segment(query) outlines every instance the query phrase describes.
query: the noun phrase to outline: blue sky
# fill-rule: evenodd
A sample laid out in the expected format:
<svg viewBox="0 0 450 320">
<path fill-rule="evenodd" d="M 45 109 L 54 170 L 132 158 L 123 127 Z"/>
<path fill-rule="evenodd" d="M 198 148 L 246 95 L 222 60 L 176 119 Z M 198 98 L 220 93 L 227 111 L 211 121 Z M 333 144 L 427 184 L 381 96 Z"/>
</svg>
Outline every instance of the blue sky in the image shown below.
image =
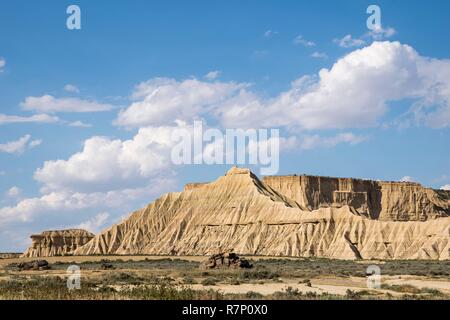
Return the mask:
<svg viewBox="0 0 450 320">
<path fill-rule="evenodd" d="M 209 125 L 224 129 L 229 127 L 280 128 L 282 137 L 293 137 L 295 144 L 289 148 L 282 148 L 279 174 L 300 173 L 391 180 L 409 179 L 437 189 L 450 184 L 450 105 L 450 44 L 448 40 L 450 3 L 446 1 L 355 1 L 120 1 L 40 1 L 38 5 L 27 1 L 3 1 L 0 5 L 0 251 L 21 251 L 27 246 L 30 233 L 48 229 L 81 226 L 97 231 L 117 221 L 128 212 L 144 205 L 164 192 L 180 190 L 187 181 L 211 181 L 224 173 L 228 165 L 153 165 L 154 158 L 167 150 L 161 147 L 165 135 L 161 128 L 174 126 L 175 119 L 191 124 L 194 118 L 203 118 Z M 366 7 L 376 3 L 381 9 L 382 31 L 372 35 L 366 25 Z M 195 94 L 204 90 L 212 90 L 212 104 L 202 105 L 204 97 L 193 98 L 194 102 L 168 108 L 166 104 L 174 96 L 184 101 L 190 93 L 186 86 Z M 81 7 L 82 30 L 68 30 L 66 9 L 71 3 Z M 148 93 L 159 86 L 165 89 L 158 101 L 151 100 Z M 155 139 L 155 146 L 146 146 L 141 156 L 140 138 Z M 306 88 L 291 84 L 307 75 L 312 85 Z M 232 110 L 248 110 L 248 116 L 237 116 Z M 139 108 L 151 115 L 135 117 Z M 93 152 L 86 149 L 86 141 L 91 141 Z M 119 153 L 122 157 L 115 162 L 110 159 Z M 161 116 L 153 116 L 154 109 L 161 110 Z M 319 71 L 324 68 L 328 71 L 328 77 Z M 289 95 L 288 104 L 281 98 Z"/>
</svg>

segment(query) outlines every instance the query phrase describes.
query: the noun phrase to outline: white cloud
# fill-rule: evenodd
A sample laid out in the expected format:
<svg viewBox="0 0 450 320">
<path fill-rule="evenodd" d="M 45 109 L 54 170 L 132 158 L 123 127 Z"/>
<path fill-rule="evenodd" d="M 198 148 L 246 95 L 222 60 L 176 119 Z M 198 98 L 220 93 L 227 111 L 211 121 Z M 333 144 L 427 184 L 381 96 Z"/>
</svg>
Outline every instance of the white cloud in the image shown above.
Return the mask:
<svg viewBox="0 0 450 320">
<path fill-rule="evenodd" d="M 317 52 L 317 51 L 313 53 L 312 52 L 311 57 L 318 59 L 326 59 L 328 58 L 327 54 L 321 52 Z"/>
<path fill-rule="evenodd" d="M 4 58 L 0 57 L 0 72 L 2 72 L 4 67 L 5 67 L 6 63 L 6 60 Z"/>
<path fill-rule="evenodd" d="M 23 199 L 14 205 L 0 208 L 0 224 L 15 223 L 22 223 L 36 221 L 38 217 L 49 217 L 56 214 L 61 218 L 61 214 L 93 210 L 99 212 L 112 210 L 116 213 L 126 212 L 135 206 L 144 205 L 150 201 L 152 196 L 158 196 L 165 192 L 174 190 L 177 184 L 173 177 L 171 155 L 172 146 L 177 142 L 172 140 L 172 135 L 175 130 L 182 128 L 193 129 L 180 122 L 177 126 L 169 127 L 153 127 L 141 128 L 132 139 L 126 140 L 111 139 L 104 137 L 93 137 L 85 141 L 83 149 L 65 160 L 46 161 L 43 166 L 35 171 L 35 179 L 42 184 L 41 192 L 43 196 Z M 94 220 L 88 220 L 85 224 L 91 223 L 95 227 Z"/>
<path fill-rule="evenodd" d="M 4 124 L 17 123 L 54 123 L 59 121 L 59 118 L 54 116 L 50 116 L 46 114 L 38 114 L 30 116 L 24 116 L 8 115 L 0 114 L 0 125 Z"/>
<path fill-rule="evenodd" d="M 381 40 L 389 38 L 396 34 L 396 30 L 394 28 L 390 27 L 386 28 L 381 27 L 379 28 L 371 31 L 366 35 L 369 36 L 374 40 L 380 41 Z"/>
<path fill-rule="evenodd" d="M 359 38 L 353 38 L 351 34 L 347 34 L 342 38 L 339 39 L 337 38 L 332 41 L 336 43 L 341 47 L 344 48 L 360 47 L 364 45 L 371 40 L 380 41 L 391 37 L 396 34 L 396 30 L 390 27 L 386 28 L 381 27 L 370 31 L 365 34 Z"/>
<path fill-rule="evenodd" d="M 46 161 L 42 168 L 37 169 L 34 175 L 35 179 L 44 185 L 42 191 L 47 192 L 57 190 L 67 190 L 75 192 L 90 192 L 121 189 L 138 187 L 147 183 L 149 178 L 158 176 L 162 170 L 171 168 L 170 152 L 175 143 L 172 139 L 172 132 L 180 126 L 166 127 L 147 127 L 139 129 L 138 133 L 130 140 L 115 140 L 105 137 L 96 136 L 86 140 L 82 151 L 74 154 L 67 160 Z"/>
<path fill-rule="evenodd" d="M 79 93 L 80 91 L 78 87 L 74 85 L 70 84 L 67 84 L 64 86 L 64 90 L 71 93 Z"/>
<path fill-rule="evenodd" d="M 220 76 L 221 72 L 217 70 L 213 71 L 211 71 L 205 75 L 205 78 L 208 80 L 214 80 L 218 78 Z"/>
<path fill-rule="evenodd" d="M 272 99 L 263 100 L 253 93 L 243 90 L 223 103 L 215 113 L 225 126 L 241 127 L 278 126 L 297 127 L 303 129 L 336 129 L 376 126 L 378 121 L 388 110 L 389 102 L 410 99 L 416 100 L 407 117 L 412 117 L 417 123 L 433 127 L 445 127 L 450 125 L 450 60 L 438 60 L 420 56 L 412 47 L 395 42 L 375 42 L 370 46 L 356 50 L 339 59 L 330 69 L 322 69 L 317 76 L 306 76 L 294 81 L 291 88 Z"/>
<path fill-rule="evenodd" d="M 410 176 L 405 176 L 401 178 L 400 181 L 403 182 L 416 182 L 414 178 Z"/>
<path fill-rule="evenodd" d="M 269 38 L 270 38 L 278 34 L 278 32 L 276 31 L 271 30 L 267 30 L 264 34 L 264 37 Z"/>
<path fill-rule="evenodd" d="M 349 34 L 340 39 L 334 39 L 333 42 L 337 43 L 340 47 L 344 48 L 359 47 L 364 45 L 365 43 L 365 41 L 361 39 L 359 39 L 351 38 L 353 37 Z"/>
<path fill-rule="evenodd" d="M 91 232 L 95 234 L 96 233 L 100 232 L 106 225 L 110 216 L 108 212 L 103 212 L 98 214 L 94 217 L 86 221 L 85 221 L 74 227 L 75 228 L 83 229 Z"/>
<path fill-rule="evenodd" d="M 181 81 L 158 78 L 139 84 L 132 96 L 136 101 L 119 113 L 116 124 L 128 127 L 140 127 L 148 125 L 163 125 L 172 124 L 177 120 L 190 121 L 206 117 L 216 118 L 225 127 L 250 127 L 255 128 L 273 126 L 311 130 L 318 129 L 339 129 L 369 127 L 378 125 L 378 121 L 388 112 L 390 103 L 407 99 L 415 101 L 409 113 L 402 117 L 421 125 L 437 128 L 445 127 L 450 124 L 450 60 L 431 59 L 419 55 L 412 47 L 395 42 L 373 42 L 370 46 L 354 51 L 337 60 L 330 69 L 323 69 L 316 75 L 304 76 L 293 82 L 290 89 L 272 98 L 264 98 L 251 91 L 248 84 L 218 81 L 211 83 L 193 79 Z"/>
<path fill-rule="evenodd" d="M 15 141 L 8 142 L 3 144 L 0 144 L 0 152 L 20 154 L 24 152 L 27 148 L 32 148 L 37 146 L 41 144 L 43 140 L 36 140 L 30 141 L 31 137 L 32 136 L 28 134 Z"/>
<path fill-rule="evenodd" d="M 440 189 L 448 191 L 450 191 L 450 184 L 445 184 L 447 185 L 442 186 Z"/>
<path fill-rule="evenodd" d="M 11 187 L 6 193 L 8 197 L 14 197 L 12 198 L 18 197 L 21 193 L 21 189 L 19 187 L 15 186 Z"/>
<path fill-rule="evenodd" d="M 96 112 L 107 111 L 111 110 L 113 106 L 109 104 L 105 104 L 94 101 L 80 99 L 78 98 L 56 98 L 50 95 L 45 95 L 40 97 L 27 97 L 24 102 L 21 103 L 22 109 L 27 110 L 47 113 L 64 112 Z"/>
<path fill-rule="evenodd" d="M 212 83 L 191 79 L 179 82 L 173 79 L 157 78 L 139 84 L 131 98 L 138 100 L 124 110 L 120 111 L 115 124 L 128 127 L 140 127 L 148 125 L 158 125 L 173 124 L 177 120 L 185 120 L 190 121 L 199 116 L 206 113 L 247 85 L 230 82 L 216 82 Z"/>
<path fill-rule="evenodd" d="M 316 45 L 315 42 L 304 39 L 302 35 L 298 35 L 294 40 L 294 44 L 298 45 L 302 45 L 306 47 L 312 47 Z"/>
<path fill-rule="evenodd" d="M 140 188 L 117 190 L 113 191 L 88 193 L 80 192 L 57 191 L 48 193 L 40 197 L 31 198 L 27 198 L 20 201 L 14 206 L 0 208 L 0 225 L 8 223 L 19 222 L 29 222 L 34 221 L 37 217 L 57 214 L 72 213 L 82 210 L 103 208 L 116 209 L 127 205 L 134 201 L 139 200 L 148 203 L 151 197 L 158 196 L 165 192 L 172 191 L 175 187 L 175 181 L 170 178 L 156 178 L 151 181 L 151 184 Z"/>
<path fill-rule="evenodd" d="M 25 149 L 31 137 L 30 135 L 26 135 L 18 140 L 0 144 L 0 152 L 11 153 L 22 153 Z"/>
<path fill-rule="evenodd" d="M 85 123 L 81 121 L 75 121 L 68 124 L 70 125 L 68 126 L 73 127 L 84 127 L 82 128 L 92 127 L 92 125 L 87 123 Z"/>
</svg>

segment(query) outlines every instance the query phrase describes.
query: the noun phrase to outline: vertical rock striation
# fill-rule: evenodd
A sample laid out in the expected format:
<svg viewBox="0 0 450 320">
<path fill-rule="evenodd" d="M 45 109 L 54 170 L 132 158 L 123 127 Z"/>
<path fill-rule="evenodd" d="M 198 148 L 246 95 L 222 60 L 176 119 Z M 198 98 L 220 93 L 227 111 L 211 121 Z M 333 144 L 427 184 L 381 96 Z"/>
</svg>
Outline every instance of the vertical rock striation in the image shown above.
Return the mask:
<svg viewBox="0 0 450 320">
<path fill-rule="evenodd" d="M 71 255 L 75 250 L 84 245 L 94 238 L 94 234 L 82 229 L 69 229 L 65 230 L 45 231 L 40 234 L 31 235 L 32 245 L 23 253 L 22 257 L 41 257 L 58 256 Z"/>
<path fill-rule="evenodd" d="M 272 176 L 264 177 L 263 181 L 266 185 L 292 199 L 310 210 L 316 210 L 322 207 L 339 207 L 347 205 L 355 209 L 358 214 L 374 219 L 388 221 L 423 221 L 440 217 L 450 216 L 450 192 L 425 188 L 416 183 L 375 181 L 347 178 L 340 178 L 309 176 L 303 175 L 301 176 Z"/>
</svg>

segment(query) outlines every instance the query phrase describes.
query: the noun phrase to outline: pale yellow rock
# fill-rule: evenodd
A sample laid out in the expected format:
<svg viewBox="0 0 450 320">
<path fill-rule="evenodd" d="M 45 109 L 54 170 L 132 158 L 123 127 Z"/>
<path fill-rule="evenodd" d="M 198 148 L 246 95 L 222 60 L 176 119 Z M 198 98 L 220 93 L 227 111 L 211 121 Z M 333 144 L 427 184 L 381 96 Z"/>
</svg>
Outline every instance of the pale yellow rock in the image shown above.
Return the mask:
<svg viewBox="0 0 450 320">
<path fill-rule="evenodd" d="M 24 253 L 21 257 L 40 257 L 61 256 L 73 254 L 73 251 L 87 243 L 94 237 L 94 234 L 82 229 L 69 229 L 67 230 L 63 230 L 45 231 L 40 234 L 32 235 L 31 234 L 32 244 Z"/>
<path fill-rule="evenodd" d="M 226 175 L 211 183 L 191 185 L 182 192 L 166 194 L 144 208 L 133 213 L 129 218 L 94 237 L 91 241 L 74 252 L 79 255 L 112 254 L 207 255 L 233 249 L 235 253 L 247 255 L 294 256 L 309 257 L 313 256 L 342 259 L 449 259 L 450 219 L 448 209 L 449 201 L 446 193 L 440 194 L 430 189 L 425 189 L 416 184 L 386 183 L 348 179 L 336 182 L 337 186 L 315 179 L 305 180 L 309 187 L 297 182 L 303 177 L 269 177 L 263 182 L 247 169 L 233 167 Z M 408 219 L 412 221 L 387 221 Z M 372 192 L 376 193 L 378 198 L 373 197 Z M 368 189 L 367 185 L 375 190 Z"/>
<path fill-rule="evenodd" d="M 412 221 L 417 220 L 422 221 L 439 217 L 450 217 L 450 191 L 436 190 L 422 187 L 420 184 L 407 182 L 397 182 L 375 181 L 347 178 L 318 177 L 302 175 L 303 176 L 274 176 L 264 177 L 263 182 L 267 185 L 297 202 L 301 205 L 311 210 L 332 206 L 336 207 L 348 205 L 354 208 L 360 214 L 375 219 L 393 221 Z"/>
</svg>

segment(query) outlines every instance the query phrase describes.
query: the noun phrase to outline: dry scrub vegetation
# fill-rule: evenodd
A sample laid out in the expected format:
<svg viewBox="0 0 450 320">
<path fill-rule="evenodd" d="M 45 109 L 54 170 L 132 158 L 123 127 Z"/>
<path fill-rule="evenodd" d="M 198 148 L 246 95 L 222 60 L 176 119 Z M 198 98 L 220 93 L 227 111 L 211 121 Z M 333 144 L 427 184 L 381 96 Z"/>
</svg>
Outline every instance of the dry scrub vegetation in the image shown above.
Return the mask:
<svg viewBox="0 0 450 320">
<path fill-rule="evenodd" d="M 247 270 L 224 269 L 210 270 L 201 269 L 198 261 L 179 259 L 157 259 L 123 260 L 117 257 L 109 257 L 109 260 L 86 261 L 77 263 L 82 273 L 82 283 L 81 290 L 68 290 L 66 286 L 66 269 L 72 262 L 53 262 L 50 270 L 29 272 L 25 271 L 19 272 L 16 264 L 9 264 L 0 270 L 0 299 L 161 299 L 165 300 L 192 299 L 321 299 L 450 299 L 448 293 L 435 288 L 419 287 L 408 284 L 393 284 L 383 283 L 380 290 L 369 290 L 362 286 L 357 290 L 350 286 L 340 294 L 320 289 L 320 283 L 326 280 L 352 283 L 357 279 L 364 284 L 366 266 L 372 262 L 362 262 L 322 259 L 253 259 L 254 268 Z M 450 261 L 388 261 L 379 263 L 383 276 L 415 276 L 448 284 L 450 280 Z M 265 294 L 259 293 L 257 288 L 263 288 L 274 285 L 281 289 Z M 237 288 L 245 284 L 251 289 L 246 292 L 221 289 L 225 287 Z M 291 284 L 299 284 L 303 291 Z"/>
</svg>

